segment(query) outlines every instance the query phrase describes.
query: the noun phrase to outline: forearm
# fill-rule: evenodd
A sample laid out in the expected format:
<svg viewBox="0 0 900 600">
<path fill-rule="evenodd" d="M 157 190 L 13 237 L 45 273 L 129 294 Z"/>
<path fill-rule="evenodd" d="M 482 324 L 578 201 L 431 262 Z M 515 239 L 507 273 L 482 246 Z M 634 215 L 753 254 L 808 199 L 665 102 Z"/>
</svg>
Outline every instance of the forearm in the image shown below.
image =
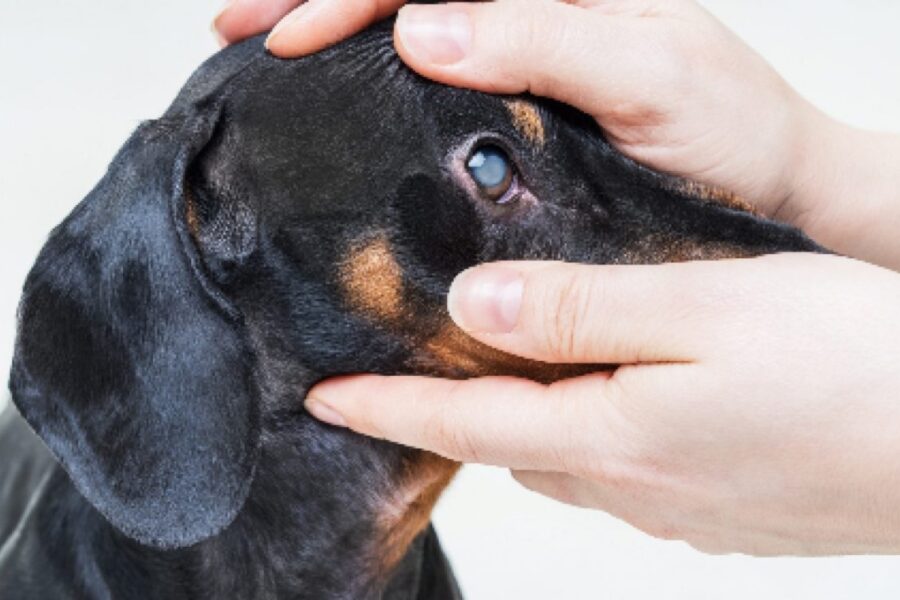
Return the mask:
<svg viewBox="0 0 900 600">
<path fill-rule="evenodd" d="M 775 216 L 802 228 L 817 241 L 837 252 L 900 271 L 900 135 L 861 130 L 838 122 L 815 110 L 811 110 L 798 160 L 792 197 Z"/>
</svg>

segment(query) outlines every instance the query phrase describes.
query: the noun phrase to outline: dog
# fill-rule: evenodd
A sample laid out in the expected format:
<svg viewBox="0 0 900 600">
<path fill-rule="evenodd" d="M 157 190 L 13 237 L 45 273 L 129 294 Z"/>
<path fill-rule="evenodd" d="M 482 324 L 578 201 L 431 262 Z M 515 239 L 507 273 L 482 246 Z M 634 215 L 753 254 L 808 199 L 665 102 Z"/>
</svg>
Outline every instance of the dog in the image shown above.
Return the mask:
<svg viewBox="0 0 900 600">
<path fill-rule="evenodd" d="M 390 19 L 320 54 L 288 62 L 269 55 L 259 37 L 218 52 L 193 75 L 164 116 L 141 125 L 120 151 L 100 183 L 51 234 L 24 285 L 10 384 L 14 405 L 0 419 L 0 594 L 1 598 L 372 598 L 438 600 L 462 597 L 430 522 L 431 508 L 460 465 L 432 454 L 366 438 L 317 422 L 301 408 L 305 393 L 318 379 L 346 373 L 418 374 L 463 378 L 506 373 L 547 382 L 583 373 L 586 367 L 532 362 L 484 347 L 455 328 L 445 310 L 446 293 L 455 274 L 480 262 L 510 259 L 547 259 L 589 263 L 649 263 L 824 250 L 799 230 L 762 218 L 733 196 L 645 169 L 616 152 L 592 119 L 568 107 L 532 97 L 499 97 L 434 84 L 406 69 L 393 50 Z"/>
</svg>

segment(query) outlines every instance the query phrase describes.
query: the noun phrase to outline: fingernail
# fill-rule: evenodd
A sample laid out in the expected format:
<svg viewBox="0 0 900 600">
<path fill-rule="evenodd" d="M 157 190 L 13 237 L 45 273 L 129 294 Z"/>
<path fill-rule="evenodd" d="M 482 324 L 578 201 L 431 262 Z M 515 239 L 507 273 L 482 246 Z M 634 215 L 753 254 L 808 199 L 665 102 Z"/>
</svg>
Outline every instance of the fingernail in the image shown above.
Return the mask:
<svg viewBox="0 0 900 600">
<path fill-rule="evenodd" d="M 232 8 L 239 0 L 228 0 L 222 8 L 214 18 L 211 24 L 211 29 L 216 37 L 221 46 L 228 45 L 221 33 L 219 25 L 222 19 Z"/>
<path fill-rule="evenodd" d="M 211 31 L 220 49 L 228 46 L 228 42 L 224 36 L 220 32 L 215 21 L 211 24 Z"/>
<path fill-rule="evenodd" d="M 422 61 L 438 65 L 448 65 L 459 61 L 465 57 L 470 50 L 472 41 L 472 23 L 467 12 L 452 6 L 418 6 L 408 5 L 400 11 L 396 25 L 399 39 L 405 49 Z"/>
<path fill-rule="evenodd" d="M 281 20 L 275 26 L 267 37 L 265 44 L 266 48 L 269 48 L 270 43 L 278 36 L 301 21 L 305 18 L 309 19 L 310 12 L 315 10 L 317 3 L 304 2 Z"/>
<path fill-rule="evenodd" d="M 306 409 L 317 419 L 323 422 L 342 428 L 347 427 L 346 421 L 341 414 L 317 398 L 308 397 L 304 404 Z"/>
<path fill-rule="evenodd" d="M 511 269 L 491 265 L 470 269 L 457 276 L 452 285 L 448 297 L 448 309 L 453 319 L 464 331 L 486 333 L 507 333 L 513 330 L 517 324 L 522 302 L 524 279 L 520 273 Z"/>
</svg>

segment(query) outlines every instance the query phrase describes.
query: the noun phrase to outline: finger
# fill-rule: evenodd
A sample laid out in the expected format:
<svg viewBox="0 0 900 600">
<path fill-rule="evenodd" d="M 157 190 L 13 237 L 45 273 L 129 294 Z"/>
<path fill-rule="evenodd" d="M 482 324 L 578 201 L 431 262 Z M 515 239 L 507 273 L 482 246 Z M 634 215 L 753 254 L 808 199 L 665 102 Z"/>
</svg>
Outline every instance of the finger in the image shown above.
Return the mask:
<svg viewBox="0 0 900 600">
<path fill-rule="evenodd" d="M 698 359 L 716 342 L 712 334 L 729 316 L 742 309 L 744 297 L 740 290 L 767 273 L 756 263 L 764 258 L 655 265 L 604 266 L 551 262 L 512 262 L 481 265 L 460 274 L 453 283 L 448 299 L 449 314 L 463 330 L 484 343 L 513 354 L 545 362 L 630 364 L 646 362 L 690 362 Z"/>
<path fill-rule="evenodd" d="M 363 434 L 430 451 L 455 460 L 527 469 L 554 470 L 576 470 L 587 453 L 588 435 L 604 437 L 603 408 L 603 391 L 609 376 L 597 374 L 546 386 L 526 380 L 504 377 L 492 377 L 459 381 L 412 377 L 388 377 L 365 375 L 336 378 L 320 383 L 309 392 L 306 405 L 312 414 L 327 422 L 348 427 Z M 587 419 L 595 421 L 590 428 L 583 426 Z"/>
<path fill-rule="evenodd" d="M 270 30 L 286 15 L 298 6 L 303 0 L 234 0 L 226 5 L 213 22 L 213 28 L 219 35 L 223 44 L 231 44 Z"/>
<path fill-rule="evenodd" d="M 296 57 L 314 52 L 334 44 L 360 31 L 369 25 L 394 13 L 403 4 L 404 0 L 310 0 L 297 8 L 275 28 L 266 43 L 268 49 L 274 54 L 285 58 Z"/>
<path fill-rule="evenodd" d="M 633 50 L 637 41 L 646 37 L 646 31 L 635 29 L 635 18 L 625 19 L 565 2 L 509 0 L 484 3 L 455 3 L 431 6 L 408 5 L 400 11 L 395 31 L 396 45 L 401 56 L 411 67 L 427 77 L 452 85 L 467 87 L 495 93 L 515 93 L 528 92 L 561 100 L 596 116 L 621 101 L 633 100 L 637 90 L 646 87 L 647 71 L 655 67 L 654 59 Z"/>
<path fill-rule="evenodd" d="M 650 492 L 630 486 L 610 486 L 565 473 L 513 470 L 512 475 L 515 480 L 527 489 L 565 504 L 581 508 L 598 509 L 624 521 L 647 534 L 663 540 L 684 539 L 689 537 L 693 539 L 705 539 L 695 533 L 688 516 L 679 511 L 677 504 L 671 499 L 678 492 L 649 490 Z M 708 546 L 702 551 L 709 552 Z"/>
<path fill-rule="evenodd" d="M 567 473 L 526 470 L 512 470 L 511 473 L 514 479 L 522 486 L 534 492 L 550 498 L 562 503 L 582 508 L 598 508 L 596 501 L 585 492 L 584 480 Z"/>
</svg>

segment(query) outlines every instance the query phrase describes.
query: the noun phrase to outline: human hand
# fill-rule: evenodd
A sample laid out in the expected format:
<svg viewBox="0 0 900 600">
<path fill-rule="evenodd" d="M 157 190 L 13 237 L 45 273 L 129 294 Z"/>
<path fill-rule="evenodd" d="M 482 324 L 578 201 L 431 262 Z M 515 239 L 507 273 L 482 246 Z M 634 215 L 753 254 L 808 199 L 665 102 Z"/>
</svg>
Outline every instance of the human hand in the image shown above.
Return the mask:
<svg viewBox="0 0 900 600">
<path fill-rule="evenodd" d="M 520 379 L 492 377 L 462 381 L 364 375 L 328 380 L 312 389 L 306 405 L 315 416 L 362 433 L 425 449 L 457 460 L 507 466 L 524 486 L 571 504 L 603 509 L 658 537 L 683 539 L 703 551 L 802 555 L 893 552 L 900 550 L 900 434 L 900 275 L 877 267 L 835 256 L 788 254 L 749 259 L 654 266 L 590 266 L 555 263 L 499 263 L 476 268 L 459 277 L 451 290 L 450 309 L 455 321 L 480 341 L 514 354 L 552 362 L 624 364 L 612 373 L 590 375 L 545 386 Z"/>
</svg>

